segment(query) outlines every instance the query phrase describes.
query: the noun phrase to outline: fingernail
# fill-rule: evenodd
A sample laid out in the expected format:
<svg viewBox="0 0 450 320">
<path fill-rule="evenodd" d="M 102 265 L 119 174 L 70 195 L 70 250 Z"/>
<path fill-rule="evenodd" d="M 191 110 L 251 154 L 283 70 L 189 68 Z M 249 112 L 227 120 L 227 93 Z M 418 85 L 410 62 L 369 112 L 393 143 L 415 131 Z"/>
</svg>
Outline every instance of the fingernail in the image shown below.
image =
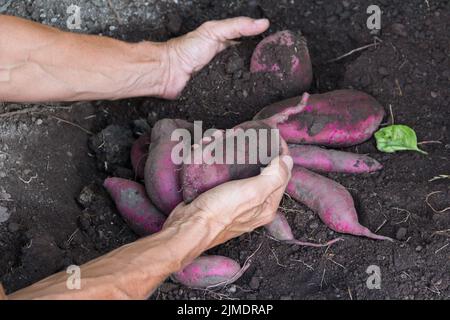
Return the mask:
<svg viewBox="0 0 450 320">
<path fill-rule="evenodd" d="M 281 158 L 281 160 L 285 163 L 289 170 L 292 170 L 293 166 L 293 160 L 291 156 L 287 155 L 283 155 Z"/>
<path fill-rule="evenodd" d="M 268 23 L 268 19 L 262 18 L 264 19 L 258 19 L 253 22 L 257 25 L 264 25 Z"/>
</svg>

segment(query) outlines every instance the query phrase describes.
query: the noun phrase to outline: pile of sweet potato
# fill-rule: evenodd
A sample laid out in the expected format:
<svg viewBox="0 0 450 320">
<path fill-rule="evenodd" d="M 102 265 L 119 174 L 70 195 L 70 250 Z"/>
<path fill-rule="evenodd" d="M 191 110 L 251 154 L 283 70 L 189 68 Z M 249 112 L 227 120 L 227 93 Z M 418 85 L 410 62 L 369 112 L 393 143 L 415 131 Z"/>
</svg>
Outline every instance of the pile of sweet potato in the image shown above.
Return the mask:
<svg viewBox="0 0 450 320">
<path fill-rule="evenodd" d="M 347 188 L 315 172 L 366 173 L 382 169 L 382 165 L 368 156 L 334 150 L 328 148 L 358 145 L 373 136 L 384 116 L 384 108 L 372 97 L 356 90 L 338 90 L 322 94 L 306 94 L 312 80 L 312 67 L 305 39 L 298 32 L 282 31 L 263 39 L 255 49 L 251 62 L 251 73 L 265 72 L 283 83 L 288 92 L 302 95 L 267 106 L 257 113 L 253 120 L 239 125 L 232 129 L 277 129 L 281 138 L 280 148 L 290 153 L 295 165 L 286 191 L 291 197 L 312 209 L 328 227 L 337 232 L 364 236 L 374 239 L 393 240 L 387 237 L 377 235 L 359 224 L 353 200 Z M 264 164 L 259 161 L 255 163 L 201 163 L 175 164 L 171 158 L 172 150 L 179 142 L 171 140 L 171 134 L 176 129 L 193 130 L 193 124 L 180 119 L 164 119 L 157 122 L 151 131 L 137 139 L 131 151 L 131 159 L 137 180 L 144 180 L 145 187 L 140 183 L 119 178 L 107 178 L 104 184 L 125 221 L 138 235 L 145 236 L 160 231 L 166 218 L 180 202 L 189 203 L 202 193 L 225 182 L 257 175 Z M 229 258 L 217 256 L 202 256 L 171 278 L 190 287 L 208 287 L 229 283 L 237 279 L 246 269 Z M 311 246 L 327 246 L 341 239 L 335 239 L 323 244 L 304 242 L 295 239 L 284 215 L 278 211 L 277 218 L 265 228 L 273 238 L 289 243 Z M 218 131 L 216 138 L 191 142 L 207 147 L 221 139 L 229 139 Z"/>
</svg>

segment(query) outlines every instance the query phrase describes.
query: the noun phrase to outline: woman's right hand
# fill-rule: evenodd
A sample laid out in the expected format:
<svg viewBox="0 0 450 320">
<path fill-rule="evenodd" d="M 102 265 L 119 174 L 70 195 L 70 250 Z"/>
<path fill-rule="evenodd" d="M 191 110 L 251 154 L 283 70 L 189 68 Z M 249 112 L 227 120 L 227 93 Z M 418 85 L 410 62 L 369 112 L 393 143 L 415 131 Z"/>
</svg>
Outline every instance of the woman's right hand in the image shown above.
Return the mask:
<svg viewBox="0 0 450 320">
<path fill-rule="evenodd" d="M 189 204 L 181 204 L 171 213 L 163 228 L 176 228 L 189 220 L 195 220 L 214 235 L 211 241 L 206 247 L 210 248 L 269 223 L 273 220 L 287 185 L 290 179 L 293 162 L 291 156 L 283 155 L 274 159 L 267 167 L 263 169 L 260 175 L 246 179 L 231 181 L 218 186 L 202 194 Z"/>
</svg>

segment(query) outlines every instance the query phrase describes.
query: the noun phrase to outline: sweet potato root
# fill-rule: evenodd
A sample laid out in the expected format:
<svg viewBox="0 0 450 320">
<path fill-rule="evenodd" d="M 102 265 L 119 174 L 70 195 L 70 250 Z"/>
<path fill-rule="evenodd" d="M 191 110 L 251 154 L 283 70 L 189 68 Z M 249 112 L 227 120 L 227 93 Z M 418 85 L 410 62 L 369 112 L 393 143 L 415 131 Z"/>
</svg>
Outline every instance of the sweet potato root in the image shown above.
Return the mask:
<svg viewBox="0 0 450 320">
<path fill-rule="evenodd" d="M 281 241 L 291 244 L 299 245 L 299 246 L 322 247 L 331 245 L 334 243 L 341 240 L 340 238 L 335 239 L 322 244 L 307 242 L 300 241 L 295 239 L 290 226 L 285 216 L 281 212 L 277 212 L 275 219 L 269 224 L 265 226 L 265 227 L 269 234 L 271 236 L 275 239 Z"/>
<path fill-rule="evenodd" d="M 291 96 L 300 94 L 308 90 L 311 84 L 313 76 L 311 63 L 306 41 L 300 32 L 295 32 L 285 30 L 273 34 L 265 38 L 258 44 L 253 53 L 251 60 L 250 72 L 254 73 L 261 72 L 272 74 L 283 90 L 286 96 Z"/>
<path fill-rule="evenodd" d="M 133 144 L 131 150 L 131 161 L 134 172 L 137 179 L 144 179 L 144 174 L 145 164 L 147 159 L 149 146 L 151 139 L 150 133 L 147 133 L 140 136 Z"/>
<path fill-rule="evenodd" d="M 172 274 L 172 279 L 186 286 L 193 288 L 205 288 L 219 286 L 229 284 L 237 280 L 245 271 L 247 267 L 241 268 L 238 262 L 223 256 L 212 255 L 208 256 L 200 256 L 182 270 L 176 273 Z"/>
<path fill-rule="evenodd" d="M 358 219 L 353 200 L 349 192 L 341 185 L 334 181 L 305 169 L 295 165 L 292 172 L 292 177 L 287 187 L 286 191 L 291 197 L 307 206 L 318 214 L 320 218 L 328 227 L 337 232 L 361 236 L 379 240 L 388 240 L 393 241 L 391 238 L 374 234 L 367 228 L 359 224 Z"/>
<path fill-rule="evenodd" d="M 183 201 L 179 176 L 181 165 L 173 163 L 171 156 L 173 148 L 178 144 L 178 141 L 171 141 L 172 132 L 177 129 L 185 129 L 191 131 L 194 125 L 184 120 L 174 119 L 162 119 L 155 124 L 152 130 L 152 137 L 147 160 L 145 166 L 145 172 L 144 176 L 147 193 L 152 202 L 165 214 L 169 214 L 179 203 Z"/>
<path fill-rule="evenodd" d="M 353 90 L 337 90 L 326 93 L 311 95 L 307 105 L 302 112 L 292 114 L 286 121 L 278 123 L 281 136 L 285 139 L 287 143 L 306 144 L 317 144 L 327 146 L 350 146 L 362 143 L 371 137 L 379 126 L 384 116 L 384 110 L 380 104 L 371 96 L 359 91 Z M 299 103 L 300 97 L 297 97 L 279 102 L 266 107 L 259 112 L 254 119 L 264 119 L 280 113 L 285 110 L 291 108 Z"/>
<path fill-rule="evenodd" d="M 364 155 L 321 148 L 316 146 L 306 145 L 289 145 L 289 150 L 295 164 L 314 171 L 323 172 L 357 173 L 368 173 L 382 169 L 382 165 L 374 159 L 365 155 Z"/>
<path fill-rule="evenodd" d="M 113 199 L 120 214 L 132 230 L 140 236 L 146 236 L 157 232 L 161 230 L 166 218 L 151 202 L 146 196 L 145 189 L 141 184 L 128 180 L 120 178 L 107 178 L 104 182 L 104 186 Z"/>
</svg>

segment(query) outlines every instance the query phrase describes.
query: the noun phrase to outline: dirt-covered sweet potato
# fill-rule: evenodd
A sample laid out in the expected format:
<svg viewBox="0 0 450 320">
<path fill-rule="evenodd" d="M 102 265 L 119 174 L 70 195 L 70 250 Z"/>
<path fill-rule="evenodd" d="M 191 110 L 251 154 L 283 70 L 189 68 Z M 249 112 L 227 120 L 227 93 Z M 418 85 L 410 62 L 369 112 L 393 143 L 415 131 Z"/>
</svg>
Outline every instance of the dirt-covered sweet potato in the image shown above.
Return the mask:
<svg viewBox="0 0 450 320">
<path fill-rule="evenodd" d="M 294 166 L 291 179 L 287 187 L 286 191 L 291 197 L 307 206 L 318 214 L 320 218 L 328 227 L 337 232 L 361 236 L 379 240 L 388 240 L 393 241 L 391 238 L 374 234 L 367 228 L 359 224 L 358 218 L 352 197 L 345 187 L 334 181 L 299 166 Z"/>
<path fill-rule="evenodd" d="M 306 144 L 315 144 L 327 146 L 350 146 L 359 144 L 369 139 L 378 128 L 384 116 L 384 109 L 374 98 L 367 94 L 359 91 L 358 90 L 337 90 L 322 94 L 314 94 L 310 96 L 308 103 L 302 112 L 293 114 L 285 121 L 278 124 L 281 136 L 285 139 L 287 143 Z M 277 114 L 298 104 L 301 98 L 295 97 L 268 106 L 261 110 L 255 117 L 255 119 L 264 119 Z"/>
<path fill-rule="evenodd" d="M 283 90 L 286 97 L 300 94 L 308 90 L 311 84 L 313 76 L 312 67 L 306 40 L 299 32 L 293 32 L 288 30 L 284 30 L 273 34 L 265 38 L 258 44 L 253 53 L 251 60 L 250 71 L 253 73 L 263 72 L 274 76 L 275 87 L 279 87 Z"/>
<path fill-rule="evenodd" d="M 239 263 L 227 257 L 215 255 L 210 255 L 208 256 L 201 256 L 195 259 L 195 260 L 180 271 L 172 274 L 172 279 L 186 286 L 193 288 L 205 288 L 229 284 L 235 281 L 243 274 L 247 267 L 241 268 Z"/>
<path fill-rule="evenodd" d="M 181 165 L 174 162 L 172 158 L 172 150 L 180 141 L 171 141 L 172 132 L 177 129 L 185 129 L 189 131 L 193 130 L 193 124 L 183 120 L 177 119 L 162 119 L 157 122 L 152 129 L 151 137 L 151 143 L 149 148 L 149 152 L 145 166 L 144 176 L 147 193 L 152 202 L 165 214 L 169 214 L 179 203 L 183 201 L 179 176 Z"/>
<path fill-rule="evenodd" d="M 289 152 L 293 159 L 295 164 L 314 171 L 323 172 L 357 173 L 367 173 L 376 171 L 382 169 L 382 165 L 377 161 L 369 156 L 346 152 L 328 149 L 310 145 L 289 145 Z"/>
<path fill-rule="evenodd" d="M 291 227 L 290 227 L 288 222 L 284 214 L 278 211 L 275 219 L 269 224 L 265 226 L 265 227 L 269 234 L 271 236 L 275 239 L 281 241 L 291 244 L 299 245 L 299 246 L 322 247 L 331 245 L 334 243 L 341 240 L 340 238 L 335 239 L 322 244 L 300 241 L 294 238 Z"/>
<path fill-rule="evenodd" d="M 146 195 L 145 188 L 140 184 L 136 182 L 120 178 L 107 178 L 104 182 L 104 186 L 114 201 L 119 212 L 125 221 L 134 232 L 141 236 L 146 236 L 157 232 L 161 230 L 166 218 L 151 202 Z"/>
</svg>

